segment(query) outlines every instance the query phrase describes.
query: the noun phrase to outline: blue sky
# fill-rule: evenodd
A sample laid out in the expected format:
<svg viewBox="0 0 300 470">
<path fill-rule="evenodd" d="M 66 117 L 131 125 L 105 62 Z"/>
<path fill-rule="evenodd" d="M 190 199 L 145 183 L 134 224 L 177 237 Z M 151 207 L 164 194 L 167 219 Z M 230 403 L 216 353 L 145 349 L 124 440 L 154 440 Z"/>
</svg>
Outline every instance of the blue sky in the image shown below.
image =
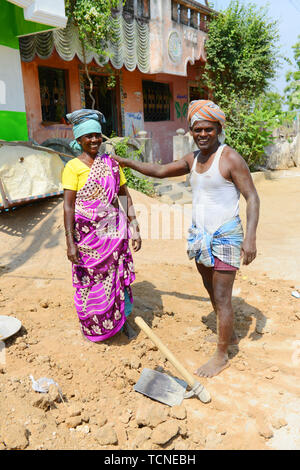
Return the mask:
<svg viewBox="0 0 300 470">
<path fill-rule="evenodd" d="M 247 4 L 253 3 L 259 7 L 263 7 L 267 6 L 270 18 L 278 21 L 279 31 L 280 37 L 279 44 L 281 55 L 290 58 L 293 62 L 293 51 L 292 47 L 297 41 L 297 37 L 300 33 L 300 0 L 253 0 L 249 1 L 245 0 L 240 0 Z M 278 70 L 278 77 L 272 84 L 275 89 L 282 94 L 286 85 L 285 76 L 286 72 L 291 69 L 295 69 L 289 65 L 284 61 L 280 70 Z M 226 8 L 230 4 L 230 0 L 215 0 L 208 2 L 214 5 L 214 8 L 218 11 Z M 198 2 L 204 4 L 205 4 L 204 0 Z"/>
</svg>

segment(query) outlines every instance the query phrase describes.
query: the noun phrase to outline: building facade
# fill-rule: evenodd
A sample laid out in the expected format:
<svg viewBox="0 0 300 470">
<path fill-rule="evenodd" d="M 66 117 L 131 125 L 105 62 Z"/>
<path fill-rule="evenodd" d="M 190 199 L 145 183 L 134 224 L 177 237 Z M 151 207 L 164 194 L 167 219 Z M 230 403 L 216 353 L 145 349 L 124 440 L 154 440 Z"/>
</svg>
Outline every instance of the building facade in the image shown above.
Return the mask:
<svg viewBox="0 0 300 470">
<path fill-rule="evenodd" d="M 212 10 L 192 0 L 127 0 L 125 6 L 113 12 L 112 20 L 117 38 L 109 44 L 110 59 L 104 60 L 88 49 L 83 51 L 75 28 L 71 23 L 64 29 L 50 31 L 34 36 L 25 36 L 19 39 L 22 62 L 22 72 L 25 94 L 25 101 L 29 138 L 40 144 L 72 138 L 72 131 L 65 119 L 65 114 L 81 107 L 91 107 L 88 81 L 85 71 L 85 61 L 94 84 L 95 108 L 103 112 L 106 118 L 104 134 L 110 137 L 112 133 L 125 136 L 135 136 L 141 130 L 145 130 L 152 139 L 154 159 L 165 163 L 173 160 L 173 137 L 179 127 L 187 130 L 186 120 L 188 103 L 191 99 L 207 97 L 207 90 L 202 87 L 201 78 L 205 61 L 205 41 L 207 33 L 207 26 Z M 114 76 L 116 86 L 110 87 L 110 75 Z"/>
<path fill-rule="evenodd" d="M 30 34 L 29 35 L 54 28 L 66 26 L 66 20 L 64 8 L 64 0 L 16 0 L 12 1 L 0 0 L 0 116 L 0 139 L 7 140 L 28 140 L 28 130 L 29 124 L 27 121 L 19 45 L 19 37 Z"/>
</svg>

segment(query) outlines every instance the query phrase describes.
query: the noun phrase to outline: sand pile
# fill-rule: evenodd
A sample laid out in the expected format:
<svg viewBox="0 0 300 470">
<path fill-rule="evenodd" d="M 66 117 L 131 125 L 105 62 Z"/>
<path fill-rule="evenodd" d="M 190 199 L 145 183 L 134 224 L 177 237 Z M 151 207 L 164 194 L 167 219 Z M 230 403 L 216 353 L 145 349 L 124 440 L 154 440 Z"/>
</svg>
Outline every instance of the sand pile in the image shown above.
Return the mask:
<svg viewBox="0 0 300 470">
<path fill-rule="evenodd" d="M 1 216 L 0 314 L 15 316 L 21 320 L 23 326 L 19 334 L 6 341 L 5 360 L 0 366 L 0 449 L 236 449 L 299 448 L 299 354 L 300 301 L 290 295 L 298 287 L 295 269 L 288 274 L 287 262 L 293 268 L 294 256 L 290 249 L 276 250 L 285 236 L 287 240 L 299 219 L 296 211 L 292 212 L 295 183 L 285 182 L 266 182 L 261 187 L 263 221 L 259 231 L 259 257 L 252 267 L 240 269 L 234 289 L 233 300 L 236 315 L 235 326 L 241 342 L 230 350 L 231 367 L 215 378 L 201 380 L 212 395 L 212 403 L 205 405 L 195 398 L 184 401 L 181 406 L 172 408 L 153 401 L 133 390 L 143 368 L 158 369 L 178 376 L 174 369 L 140 330 L 137 338 L 131 341 L 121 333 L 102 344 L 90 344 L 81 335 L 73 302 L 70 268 L 65 251 L 61 198 L 45 201 Z M 142 251 L 135 255 L 136 281 L 133 288 L 135 300 L 133 315 L 140 314 L 191 373 L 214 352 L 214 344 L 204 341 L 208 335 L 216 332 L 216 321 L 209 300 L 194 266 L 185 256 L 185 240 L 144 240 Z M 62 397 L 53 386 L 47 395 L 33 391 L 30 375 L 37 379 L 41 377 L 51 378 L 60 386 Z M 150 207 L 155 201 L 132 191 L 137 210 Z M 278 225 L 274 208 L 286 207 L 283 213 L 284 225 Z M 279 258 L 268 258 L 271 241 Z M 294 231 L 294 244 L 300 243 Z M 276 263 L 282 259 L 280 270 Z"/>
</svg>

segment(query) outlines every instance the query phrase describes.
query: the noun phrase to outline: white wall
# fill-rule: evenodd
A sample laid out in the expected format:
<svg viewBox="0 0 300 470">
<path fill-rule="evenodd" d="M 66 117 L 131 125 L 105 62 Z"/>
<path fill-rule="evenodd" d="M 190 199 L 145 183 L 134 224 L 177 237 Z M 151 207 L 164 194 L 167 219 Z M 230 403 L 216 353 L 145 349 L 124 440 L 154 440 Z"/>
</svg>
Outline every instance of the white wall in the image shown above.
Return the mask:
<svg viewBox="0 0 300 470">
<path fill-rule="evenodd" d="M 0 74 L 0 111 L 10 111 L 25 112 L 25 107 L 23 83 L 19 50 L 12 49 L 12 48 L 0 45 L 0 57 L 1 61 Z"/>
<path fill-rule="evenodd" d="M 64 28 L 67 22 L 67 18 L 65 15 L 65 7 L 64 0 L 7 0 L 20 7 L 24 8 L 24 17 L 26 20 L 48 25 L 60 28 Z"/>
</svg>

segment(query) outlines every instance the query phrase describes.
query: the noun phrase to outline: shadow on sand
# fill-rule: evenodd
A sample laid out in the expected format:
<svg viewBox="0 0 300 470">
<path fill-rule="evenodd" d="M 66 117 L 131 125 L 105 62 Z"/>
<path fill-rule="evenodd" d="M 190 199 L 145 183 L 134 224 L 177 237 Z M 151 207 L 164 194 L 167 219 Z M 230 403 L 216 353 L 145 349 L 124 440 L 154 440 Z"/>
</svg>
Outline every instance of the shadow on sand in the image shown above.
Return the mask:
<svg viewBox="0 0 300 470">
<path fill-rule="evenodd" d="M 134 304 L 133 311 L 133 315 L 129 318 L 130 323 L 139 335 L 140 330 L 133 320 L 132 316 L 140 315 L 151 329 L 154 317 L 161 317 L 168 314 L 164 311 L 162 296 L 165 295 L 172 296 L 187 301 L 211 302 L 209 298 L 200 296 L 190 295 L 179 292 L 159 290 L 154 284 L 148 281 L 143 281 L 133 285 Z M 249 336 L 253 342 L 262 338 L 261 334 L 256 333 L 256 329 L 262 331 L 267 319 L 259 309 L 249 304 L 243 299 L 239 297 L 233 297 L 232 303 L 235 314 L 235 330 L 240 340 L 248 336 L 251 324 L 254 318 L 255 326 L 253 333 Z M 213 310 L 209 315 L 203 316 L 199 315 L 199 324 L 202 322 L 215 336 L 217 332 L 217 324 L 215 312 Z M 122 332 L 107 340 L 105 344 L 120 346 L 123 344 L 128 344 L 130 341 Z M 238 346 L 230 346 L 229 351 L 229 357 L 232 358 L 239 352 Z"/>
<path fill-rule="evenodd" d="M 17 207 L 14 211 L 0 213 L 0 233 L 6 234 L 17 239 L 14 252 L 5 253 L 5 247 L 3 247 L 2 263 L 5 259 L 4 265 L 0 269 L 0 276 L 5 273 L 14 271 L 23 265 L 40 250 L 42 246 L 47 249 L 51 249 L 59 244 L 58 230 L 54 211 L 57 206 L 62 203 L 61 197 L 56 197 L 34 202 L 29 205 Z M 22 248 L 22 244 L 27 236 L 33 231 L 38 224 L 40 224 L 39 228 L 35 231 L 29 246 Z"/>
</svg>

